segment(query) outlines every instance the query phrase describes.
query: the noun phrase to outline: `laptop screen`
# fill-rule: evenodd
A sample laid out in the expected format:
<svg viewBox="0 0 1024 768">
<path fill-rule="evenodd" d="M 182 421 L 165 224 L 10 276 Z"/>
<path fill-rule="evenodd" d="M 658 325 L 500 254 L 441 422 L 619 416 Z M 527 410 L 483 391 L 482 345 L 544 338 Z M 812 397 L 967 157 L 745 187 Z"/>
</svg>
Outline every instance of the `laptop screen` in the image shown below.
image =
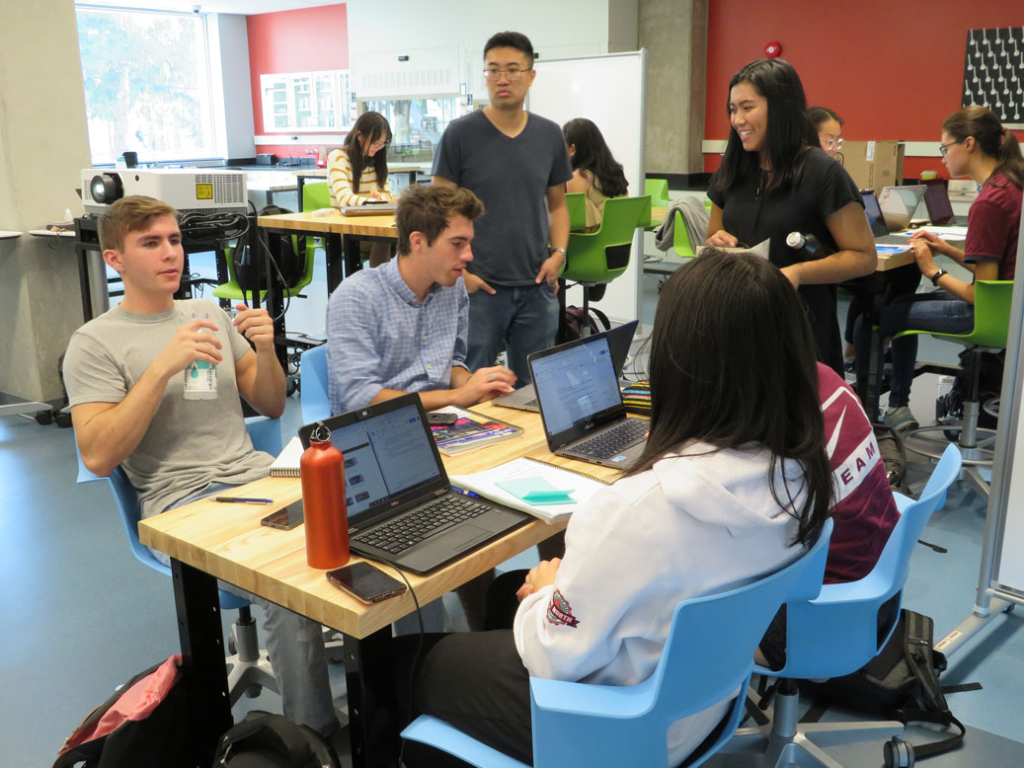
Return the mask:
<svg viewBox="0 0 1024 768">
<path fill-rule="evenodd" d="M 540 353 L 531 360 L 531 369 L 546 428 L 549 435 L 556 435 L 578 428 L 586 428 L 602 418 L 609 411 L 623 408 L 622 401 L 607 339 L 604 335 L 585 339 L 580 343 L 555 348 L 548 353 Z"/>
<path fill-rule="evenodd" d="M 346 483 L 347 511 L 350 525 L 357 525 L 359 516 L 390 502 L 400 494 L 410 492 L 440 479 L 442 474 L 432 446 L 430 434 L 420 415 L 419 407 L 413 404 L 393 410 L 389 410 L 346 425 L 332 428 L 331 435 L 332 444 L 343 452 Z"/>
<path fill-rule="evenodd" d="M 884 220 L 881 209 L 874 191 L 862 191 L 862 196 L 865 209 L 865 213 L 874 237 L 888 236 L 889 232 Z"/>
<path fill-rule="evenodd" d="M 927 183 L 924 197 L 930 221 L 935 225 L 945 225 L 954 218 L 954 214 L 945 183 Z"/>
</svg>

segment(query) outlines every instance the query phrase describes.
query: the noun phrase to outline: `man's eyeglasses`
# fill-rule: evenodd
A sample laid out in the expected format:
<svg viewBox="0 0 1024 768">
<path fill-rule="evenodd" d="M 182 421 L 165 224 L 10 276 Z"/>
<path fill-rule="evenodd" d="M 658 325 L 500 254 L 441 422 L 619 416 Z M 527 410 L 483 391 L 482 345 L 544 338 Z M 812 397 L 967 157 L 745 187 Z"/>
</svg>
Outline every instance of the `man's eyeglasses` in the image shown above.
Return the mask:
<svg viewBox="0 0 1024 768">
<path fill-rule="evenodd" d="M 517 81 L 527 72 L 533 68 L 521 69 L 517 69 L 519 68 L 504 70 L 488 68 L 483 70 L 484 76 L 487 80 L 494 81 L 500 80 L 504 77 L 511 81 Z"/>
<path fill-rule="evenodd" d="M 947 155 L 949 148 L 955 145 L 963 143 L 963 139 L 945 144 L 939 144 L 939 150 L 942 157 L 945 158 Z"/>
<path fill-rule="evenodd" d="M 825 139 L 822 143 L 823 148 L 827 150 L 837 150 L 841 149 L 844 143 L 844 139 L 840 137 L 835 139 Z"/>
</svg>

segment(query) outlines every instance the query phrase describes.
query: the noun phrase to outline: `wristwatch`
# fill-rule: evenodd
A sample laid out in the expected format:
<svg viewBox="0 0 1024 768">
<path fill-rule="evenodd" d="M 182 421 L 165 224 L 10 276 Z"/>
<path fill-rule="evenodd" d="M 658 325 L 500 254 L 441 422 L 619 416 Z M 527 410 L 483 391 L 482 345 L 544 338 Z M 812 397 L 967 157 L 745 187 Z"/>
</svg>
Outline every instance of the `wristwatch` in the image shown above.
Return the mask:
<svg viewBox="0 0 1024 768">
<path fill-rule="evenodd" d="M 554 247 L 549 249 L 549 256 L 555 252 L 560 252 L 564 258 L 566 255 L 566 249 L 561 247 Z"/>
<path fill-rule="evenodd" d="M 938 282 L 940 278 L 948 273 L 948 271 L 943 269 L 939 269 L 930 279 L 934 286 L 938 287 Z"/>
</svg>

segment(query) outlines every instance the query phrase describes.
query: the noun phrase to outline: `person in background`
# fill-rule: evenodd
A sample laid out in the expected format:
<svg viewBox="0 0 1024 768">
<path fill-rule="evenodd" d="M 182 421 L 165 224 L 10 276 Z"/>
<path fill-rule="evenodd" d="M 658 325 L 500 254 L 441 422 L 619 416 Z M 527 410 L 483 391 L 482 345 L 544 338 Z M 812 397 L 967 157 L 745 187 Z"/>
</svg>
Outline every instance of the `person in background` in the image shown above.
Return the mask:
<svg viewBox="0 0 1024 768">
<path fill-rule="evenodd" d="M 383 115 L 373 111 L 361 114 L 346 137 L 343 147 L 332 150 L 327 157 L 328 180 L 332 207 L 337 208 L 366 204 L 373 201 L 388 202 L 393 200 L 388 181 L 387 147 L 392 137 L 390 125 Z M 374 243 L 363 246 L 363 252 L 369 254 L 370 267 L 375 267 L 389 260 L 391 255 L 390 243 Z"/>
<path fill-rule="evenodd" d="M 573 175 L 561 130 L 556 123 L 522 109 L 535 76 L 533 46 L 524 34 L 504 31 L 491 37 L 484 47 L 484 74 L 490 103 L 484 108 L 452 121 L 442 136 L 434 159 L 433 178 L 434 185 L 463 186 L 477 194 L 488 212 L 475 223 L 474 262 L 463 276 L 470 296 L 469 347 L 467 362 L 471 369 L 493 366 L 503 345 L 519 386 L 530 382 L 527 355 L 552 346 L 558 327 L 558 276 L 564 263 L 570 228 L 564 185 Z"/>
<path fill-rule="evenodd" d="M 833 157 L 841 150 L 844 142 L 842 132 L 844 121 L 839 115 L 829 108 L 820 106 L 815 106 L 808 109 L 807 114 L 818 135 L 821 148 Z"/>
<path fill-rule="evenodd" d="M 397 644 L 396 683 L 400 715 L 430 714 L 522 762 L 532 762 L 529 676 L 616 686 L 634 685 L 650 677 L 662 654 L 676 606 L 683 600 L 731 589 L 782 567 L 799 556 L 817 537 L 832 507 L 832 484 L 812 332 L 802 302 L 784 275 L 761 257 L 714 251 L 679 268 L 663 288 L 654 322 L 650 361 L 652 408 L 649 441 L 636 467 L 573 514 L 567 529 L 564 558 L 541 562 L 513 587 L 521 601 L 505 627 L 485 632 L 425 636 L 423 661 L 414 682 L 415 700 L 409 703 L 409 668 L 417 643 L 410 637 Z M 673 724 L 668 731 L 670 765 L 678 765 L 717 726 L 732 696 Z M 433 751 L 408 742 L 403 757 L 408 766 L 447 764 Z M 496 580 L 494 592 L 515 576 Z"/>
<path fill-rule="evenodd" d="M 981 188 L 968 213 L 968 227 L 964 251 L 956 248 L 930 232 L 920 230 L 911 237 L 915 260 L 921 274 L 940 290 L 898 298 L 882 310 L 879 334 L 884 339 L 908 329 L 965 334 L 974 328 L 974 282 L 980 280 L 1013 280 L 1020 226 L 1024 161 L 1018 141 L 993 112 L 981 106 L 969 106 L 957 111 L 943 123 L 940 150 L 951 177 L 969 176 Z M 920 426 L 908 405 L 918 348 L 917 335 L 910 335 L 892 340 L 893 371 L 888 409 L 884 417 L 885 423 L 896 431 L 906 431 Z M 867 376 L 870 353 L 870 334 L 863 321 L 858 324 L 856 335 L 858 376 Z M 971 282 L 960 280 L 935 264 L 936 253 L 949 257 L 973 274 Z"/>
<path fill-rule="evenodd" d="M 562 129 L 574 174 L 566 185 L 566 193 L 581 193 L 585 195 L 586 211 L 586 231 L 595 231 L 600 227 L 605 199 L 623 196 L 629 191 L 622 164 L 616 161 L 596 124 L 585 118 L 576 118 L 566 123 Z"/>
<path fill-rule="evenodd" d="M 780 59 L 763 59 L 744 66 L 731 79 L 728 104 L 731 128 L 723 161 L 711 180 L 709 196 L 713 203 L 706 244 L 721 247 L 753 247 L 769 239 L 769 257 L 798 289 L 809 311 L 816 338 L 819 360 L 843 376 L 843 356 L 837 314 L 836 283 L 869 274 L 877 267 L 874 243 L 858 189 L 843 167 L 820 148 L 820 141 L 806 113 L 806 100 L 799 76 L 790 64 Z M 787 246 L 787 236 L 793 232 L 815 236 L 827 255 L 813 254 Z"/>
</svg>

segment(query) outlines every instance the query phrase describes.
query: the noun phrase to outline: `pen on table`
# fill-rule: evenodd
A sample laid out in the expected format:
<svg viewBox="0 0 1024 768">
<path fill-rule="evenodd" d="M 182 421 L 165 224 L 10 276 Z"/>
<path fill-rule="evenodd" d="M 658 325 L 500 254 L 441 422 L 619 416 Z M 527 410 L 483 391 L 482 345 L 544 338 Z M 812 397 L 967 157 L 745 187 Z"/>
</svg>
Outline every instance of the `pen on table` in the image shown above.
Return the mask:
<svg viewBox="0 0 1024 768">
<path fill-rule="evenodd" d="M 480 495 L 471 491 L 452 485 L 451 490 L 462 495 L 474 498 L 482 498 Z"/>
<path fill-rule="evenodd" d="M 215 496 L 215 501 L 225 503 L 267 504 L 273 504 L 273 499 L 244 497 L 219 496 Z"/>
</svg>

